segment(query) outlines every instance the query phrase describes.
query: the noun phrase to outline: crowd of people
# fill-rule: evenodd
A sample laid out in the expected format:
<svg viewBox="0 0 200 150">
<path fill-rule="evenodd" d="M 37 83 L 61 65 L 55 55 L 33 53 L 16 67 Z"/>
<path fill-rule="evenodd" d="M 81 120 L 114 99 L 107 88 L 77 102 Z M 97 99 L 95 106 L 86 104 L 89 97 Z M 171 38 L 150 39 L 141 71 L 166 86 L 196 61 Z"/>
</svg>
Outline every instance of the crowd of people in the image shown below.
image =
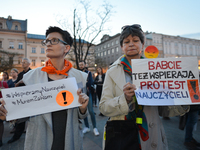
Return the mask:
<svg viewBox="0 0 200 150">
<path fill-rule="evenodd" d="M 128 26 L 123 26 L 119 42 L 124 55 L 119 58 L 111 65 L 105 74 L 101 66 L 97 66 L 97 72 L 93 72 L 89 71 L 84 61 L 80 61 L 77 69 L 73 68 L 71 63 L 64 58 L 72 46 L 73 40 L 68 32 L 57 27 L 49 27 L 46 31 L 46 38 L 42 43 L 46 48 L 46 56 L 48 59 L 45 66 L 31 70 L 30 66 L 31 62 L 27 57 L 22 60 L 22 65 L 23 71 L 19 73 L 16 68 L 12 68 L 10 72 L 10 80 L 8 72 L 3 72 L 3 77 L 0 83 L 1 89 L 32 85 L 38 83 L 43 83 L 73 77 L 75 77 L 79 89 L 77 90 L 78 100 L 81 106 L 64 110 L 29 117 L 17 120 L 11 132 L 14 133 L 12 137 L 8 142 L 9 143 L 17 141 L 25 131 L 26 121 L 27 125 L 24 149 L 29 150 L 35 149 L 48 150 L 79 150 L 83 149 L 83 135 L 90 131 L 89 123 L 87 115 L 90 115 L 94 135 L 99 137 L 99 133 L 97 126 L 95 113 L 92 107 L 99 107 L 100 112 L 99 116 L 105 116 L 110 117 L 105 126 L 105 134 L 103 140 L 103 149 L 108 150 L 112 149 L 119 150 L 127 149 L 148 150 L 154 149 L 161 150 L 168 150 L 167 140 L 160 116 L 164 117 L 170 117 L 165 114 L 172 114 L 170 116 L 187 115 L 185 138 L 184 145 L 190 148 L 200 147 L 200 144 L 193 137 L 194 126 L 197 123 L 200 105 L 192 106 L 174 106 L 170 110 L 166 107 L 150 106 L 143 106 L 138 104 L 135 94 L 136 87 L 132 82 L 132 73 L 131 59 L 143 59 L 142 52 L 144 48 L 145 38 L 144 34 L 140 25 L 136 24 Z M 4 100 L 1 100 L 0 113 L 0 146 L 3 146 L 2 139 L 4 128 L 4 122 L 7 112 L 4 106 L 6 104 Z M 84 120 L 84 129 L 81 128 L 82 122 Z M 154 124 L 154 128 L 148 125 L 149 123 Z M 166 113 L 166 111 L 171 111 L 170 113 Z M 142 120 L 138 122 L 138 118 Z M 2 98 L 1 91 L 0 98 Z"/>
</svg>

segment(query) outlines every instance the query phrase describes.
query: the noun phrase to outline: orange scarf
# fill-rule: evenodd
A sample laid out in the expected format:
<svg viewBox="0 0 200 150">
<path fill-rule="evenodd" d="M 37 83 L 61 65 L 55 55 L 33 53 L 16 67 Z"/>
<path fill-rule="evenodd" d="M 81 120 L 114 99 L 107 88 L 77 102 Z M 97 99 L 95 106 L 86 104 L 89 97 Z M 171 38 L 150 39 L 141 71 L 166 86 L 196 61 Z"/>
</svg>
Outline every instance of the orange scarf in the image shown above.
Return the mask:
<svg viewBox="0 0 200 150">
<path fill-rule="evenodd" d="M 45 67 L 44 67 L 40 70 L 46 72 L 49 74 L 55 74 L 55 73 L 59 75 L 60 74 L 62 74 L 67 76 L 69 75 L 65 72 L 67 72 L 72 68 L 72 64 L 67 60 L 64 60 L 64 64 L 65 62 L 63 70 L 56 70 L 56 68 L 55 68 L 50 60 L 50 59 L 46 62 Z"/>
</svg>

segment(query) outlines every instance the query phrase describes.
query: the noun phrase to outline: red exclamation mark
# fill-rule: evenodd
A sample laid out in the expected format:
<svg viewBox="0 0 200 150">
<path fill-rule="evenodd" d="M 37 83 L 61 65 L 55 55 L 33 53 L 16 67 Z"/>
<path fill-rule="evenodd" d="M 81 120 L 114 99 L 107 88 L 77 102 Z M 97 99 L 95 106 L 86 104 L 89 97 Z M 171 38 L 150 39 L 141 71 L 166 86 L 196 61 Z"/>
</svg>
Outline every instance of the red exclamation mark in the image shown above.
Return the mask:
<svg viewBox="0 0 200 150">
<path fill-rule="evenodd" d="M 200 102 L 200 93 L 199 89 L 198 80 L 197 79 L 195 80 L 187 80 L 187 83 L 190 96 L 192 103 Z"/>
<path fill-rule="evenodd" d="M 66 92 L 63 92 L 62 95 L 63 95 L 64 103 L 65 104 L 67 104 L 66 99 Z"/>
</svg>

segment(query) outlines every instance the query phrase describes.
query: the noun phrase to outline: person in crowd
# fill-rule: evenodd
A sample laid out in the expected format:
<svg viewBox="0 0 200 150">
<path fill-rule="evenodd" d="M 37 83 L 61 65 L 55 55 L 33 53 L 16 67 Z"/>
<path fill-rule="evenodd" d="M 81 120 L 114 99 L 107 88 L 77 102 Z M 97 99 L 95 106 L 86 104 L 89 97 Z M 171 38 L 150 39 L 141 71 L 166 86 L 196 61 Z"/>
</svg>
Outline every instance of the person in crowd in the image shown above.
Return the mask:
<svg viewBox="0 0 200 150">
<path fill-rule="evenodd" d="M 140 25 L 134 24 L 135 25 L 126 26 L 122 27 L 122 31 L 120 37 L 120 45 L 124 55 L 119 58 L 111 65 L 109 69 L 106 73 L 105 80 L 103 86 L 103 90 L 99 108 L 101 113 L 106 116 L 110 117 L 108 122 L 122 121 L 126 121 L 135 120 L 138 113 L 142 119 L 142 122 L 138 121 L 136 127 L 138 131 L 138 136 L 134 137 L 139 140 L 135 142 L 139 144 L 137 149 L 148 150 L 155 150 L 153 149 L 162 150 L 167 150 L 168 148 L 167 139 L 165 135 L 164 129 L 158 113 L 158 106 L 144 106 L 138 105 L 135 95 L 136 86 L 132 82 L 132 74 L 131 59 L 141 59 L 145 41 L 145 37 Z M 183 114 L 189 110 L 189 106 L 173 106 L 171 114 L 176 115 L 174 110 L 180 108 L 180 114 Z M 125 141 L 124 145 L 128 147 L 131 142 Z M 105 133 L 106 137 L 103 142 L 103 146 L 107 144 L 105 140 L 107 137 L 107 133 Z M 115 145 L 113 142 L 113 148 Z M 123 138 L 122 136 L 118 138 Z"/>
<path fill-rule="evenodd" d="M 86 86 L 87 74 L 78 70 L 74 69 L 69 61 L 65 59 L 66 54 L 68 53 L 73 43 L 73 39 L 67 31 L 63 30 L 58 27 L 54 27 L 50 26 L 46 31 L 46 39 L 42 43 L 46 48 L 46 56 L 50 59 L 46 62 L 45 66 L 37 68 L 28 72 L 29 73 L 24 74 L 23 78 L 20 82 L 26 85 L 30 85 L 38 83 L 42 83 L 73 77 L 75 77 L 77 84 L 79 88 L 77 92 L 78 96 L 78 100 L 81 106 L 64 110 L 48 113 L 30 117 L 28 123 L 26 135 L 25 140 L 25 144 L 24 149 L 29 150 L 69 150 L 73 149 L 80 150 L 84 149 L 82 145 L 83 137 L 81 126 L 81 119 L 84 119 L 87 115 L 87 106 L 89 99 L 87 95 L 81 91 L 86 92 Z M 4 114 L 5 117 L 7 111 L 4 109 L 5 101 L 2 101 L 3 104 L 0 108 L 0 114 Z"/>
<path fill-rule="evenodd" d="M 17 80 L 18 74 L 18 70 L 16 68 L 12 68 L 10 73 L 12 78 L 7 81 L 8 87 L 11 88 L 15 87 L 16 82 Z M 14 133 L 15 131 L 15 124 L 14 126 L 10 133 Z"/>
<path fill-rule="evenodd" d="M 96 92 L 96 85 L 94 83 L 93 90 L 91 91 L 93 103 L 93 107 L 97 107 L 97 103 Z M 93 82 L 95 79 L 95 73 L 92 73 Z"/>
<path fill-rule="evenodd" d="M 81 61 L 80 63 L 79 61 L 79 66 L 80 70 L 87 73 L 88 74 L 87 81 L 87 94 L 89 97 L 88 109 L 91 119 L 93 127 L 93 132 L 95 136 L 98 136 L 99 134 L 98 129 L 96 127 L 96 119 L 93 109 L 91 90 L 92 87 L 90 86 L 94 85 L 92 76 L 91 72 L 86 69 L 86 65 L 85 62 Z M 88 124 L 88 119 L 87 116 L 84 120 L 85 126 L 83 130 L 83 132 L 84 134 L 88 132 L 90 132 L 89 123 Z"/>
<path fill-rule="evenodd" d="M 4 129 L 4 124 L 2 119 L 0 119 L 0 147 L 3 145 L 2 140 Z M 2 98 L 2 96 L 1 89 L 8 88 L 8 85 L 6 81 L 1 81 L 0 84 L 0 98 Z M 1 103 L 0 102 L 0 104 L 1 104 Z"/>
<path fill-rule="evenodd" d="M 10 132 L 13 133 L 14 131 L 14 134 L 11 139 L 7 142 L 9 144 L 14 142 L 18 140 L 19 138 L 20 140 L 21 135 L 24 133 L 25 127 L 26 122 L 25 121 L 21 121 L 20 118 L 15 124 L 14 129 Z M 31 70 L 30 65 L 31 65 L 31 61 L 27 58 L 23 58 L 22 61 L 22 65 L 23 71 L 19 73 L 17 78 L 15 82 L 16 83 L 17 83 L 23 78 L 24 74 L 25 74 Z M 21 83 L 19 83 L 18 86 L 25 86 L 25 84 Z"/>
<path fill-rule="evenodd" d="M 195 140 L 193 136 L 193 133 L 195 125 L 198 121 L 198 117 L 200 109 L 200 105 L 190 105 L 190 109 L 188 113 L 186 114 L 187 118 L 185 128 L 185 140 L 184 144 L 187 148 L 194 149 L 198 148 L 199 147 L 200 149 L 200 143 Z"/>
<path fill-rule="evenodd" d="M 9 88 L 14 87 L 15 87 L 15 84 L 17 80 L 18 74 L 18 70 L 16 68 L 12 68 L 10 73 L 12 78 L 11 79 L 7 81 L 7 83 L 9 87 Z"/>
<path fill-rule="evenodd" d="M 2 82 L 3 81 L 7 82 L 9 80 L 9 76 L 7 72 L 4 71 L 3 74 Z"/>
<path fill-rule="evenodd" d="M 98 67 L 97 70 L 97 75 L 94 81 L 94 84 L 96 84 L 96 92 L 100 103 L 102 93 L 102 89 L 104 81 L 105 75 L 103 72 L 103 69 L 100 67 Z M 101 114 L 100 112 L 99 116 L 103 116 L 102 112 Z"/>
</svg>

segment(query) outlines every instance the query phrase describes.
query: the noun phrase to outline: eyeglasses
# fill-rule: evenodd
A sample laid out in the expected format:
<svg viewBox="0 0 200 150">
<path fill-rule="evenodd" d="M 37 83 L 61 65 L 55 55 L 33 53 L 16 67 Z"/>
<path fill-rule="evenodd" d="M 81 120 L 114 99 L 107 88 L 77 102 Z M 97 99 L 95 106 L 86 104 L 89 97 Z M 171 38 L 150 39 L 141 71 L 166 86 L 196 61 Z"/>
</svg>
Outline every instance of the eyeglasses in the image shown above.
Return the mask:
<svg viewBox="0 0 200 150">
<path fill-rule="evenodd" d="M 66 43 L 66 42 L 61 40 L 57 38 L 54 38 L 50 40 L 44 40 L 40 43 L 44 46 L 48 44 L 46 43 L 50 42 L 51 45 L 55 45 L 59 43 L 60 42 L 61 42 L 65 45 L 68 45 L 68 43 Z"/>
<path fill-rule="evenodd" d="M 122 32 L 123 31 L 129 27 L 132 28 L 138 29 L 143 32 L 141 28 L 141 25 L 137 24 L 132 24 L 134 25 L 126 25 L 121 28 Z"/>
</svg>

